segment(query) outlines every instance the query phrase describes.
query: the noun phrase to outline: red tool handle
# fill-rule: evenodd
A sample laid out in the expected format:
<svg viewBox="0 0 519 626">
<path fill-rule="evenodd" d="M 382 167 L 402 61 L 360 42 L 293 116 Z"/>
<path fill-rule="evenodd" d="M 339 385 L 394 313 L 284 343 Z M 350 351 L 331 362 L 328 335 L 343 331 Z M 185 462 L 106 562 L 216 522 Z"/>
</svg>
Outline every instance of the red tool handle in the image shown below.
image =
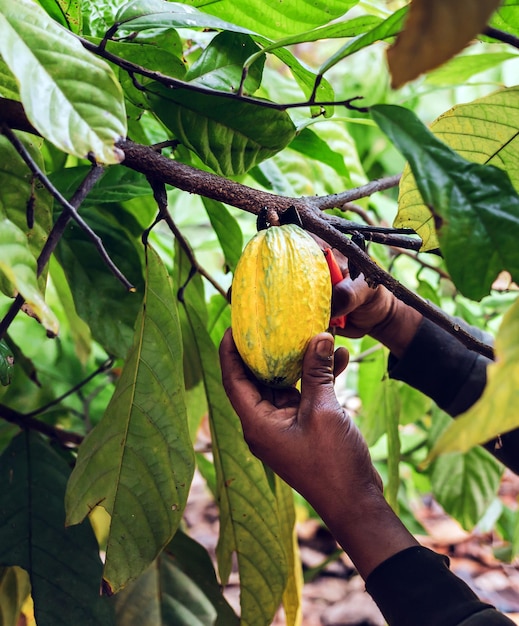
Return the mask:
<svg viewBox="0 0 519 626">
<path fill-rule="evenodd" d="M 332 251 L 329 247 L 323 251 L 329 268 L 332 284 L 333 286 L 344 279 L 342 272 Z M 341 315 L 343 316 L 332 318 L 330 321 L 330 326 L 335 327 L 344 328 L 346 325 L 346 315 Z"/>
</svg>

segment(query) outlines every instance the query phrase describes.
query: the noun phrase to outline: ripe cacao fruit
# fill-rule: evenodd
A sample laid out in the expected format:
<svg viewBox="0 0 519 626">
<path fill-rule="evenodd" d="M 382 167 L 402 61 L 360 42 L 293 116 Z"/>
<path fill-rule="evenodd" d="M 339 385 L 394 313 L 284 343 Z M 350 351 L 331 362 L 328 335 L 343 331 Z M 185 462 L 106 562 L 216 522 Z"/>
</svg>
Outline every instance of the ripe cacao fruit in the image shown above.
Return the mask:
<svg viewBox="0 0 519 626">
<path fill-rule="evenodd" d="M 258 379 L 271 386 L 284 387 L 293 385 L 301 376 L 302 362 L 309 340 L 315 335 L 326 330 L 329 324 L 331 311 L 331 285 L 330 272 L 322 250 L 307 232 L 293 223 L 259 231 L 247 244 L 237 265 L 232 285 L 231 323 L 234 339 L 239 353 L 246 364 Z"/>
</svg>

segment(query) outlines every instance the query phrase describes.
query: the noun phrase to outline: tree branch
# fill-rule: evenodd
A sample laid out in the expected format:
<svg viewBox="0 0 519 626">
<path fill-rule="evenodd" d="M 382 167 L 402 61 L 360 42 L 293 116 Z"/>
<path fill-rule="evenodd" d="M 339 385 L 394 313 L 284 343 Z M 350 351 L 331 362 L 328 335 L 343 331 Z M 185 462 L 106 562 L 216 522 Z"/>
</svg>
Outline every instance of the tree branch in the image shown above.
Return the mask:
<svg viewBox="0 0 519 626">
<path fill-rule="evenodd" d="M 312 197 L 300 198 L 283 197 L 251 188 L 231 180 L 224 179 L 214 174 L 202 171 L 164 157 L 150 149 L 127 140 L 123 140 L 117 143 L 126 155 L 124 164 L 131 168 L 183 190 L 223 202 L 257 215 L 260 209 L 265 206 L 282 213 L 290 207 L 296 208 L 306 229 L 319 236 L 352 260 L 371 285 L 383 284 L 397 297 L 454 336 L 469 348 L 489 358 L 493 358 L 493 351 L 492 347 L 479 341 L 457 324 L 448 316 L 428 303 L 405 287 L 375 263 L 333 224 L 339 218 L 323 214 Z M 367 195 L 370 189 L 379 190 L 375 180 L 374 186 L 365 185 L 363 193 Z M 343 198 L 345 194 L 335 194 L 339 196 Z M 354 189 L 352 195 L 358 193 Z"/>
<path fill-rule="evenodd" d="M 322 200 L 315 197 L 294 198 L 281 196 L 253 188 L 192 167 L 163 156 L 149 147 L 137 144 L 127 139 L 122 139 L 116 144 L 125 154 L 123 165 L 189 193 L 195 193 L 239 208 L 255 215 L 265 206 L 279 213 L 295 206 L 301 217 L 305 228 L 319 236 L 352 260 L 371 285 L 382 284 L 400 299 L 454 336 L 469 348 L 489 358 L 493 358 L 493 348 L 482 343 L 461 328 L 446 315 L 403 286 L 375 263 L 347 237 L 340 231 L 352 228 L 351 232 L 368 232 L 369 227 L 322 213 L 323 209 L 342 205 L 381 190 L 381 181 L 375 181 L 357 189 L 326 197 Z M 385 189 L 398 184 L 397 177 L 391 177 L 383 183 Z M 387 237 L 387 233 L 377 233 L 382 237 Z M 416 242 L 408 241 L 415 247 Z"/>
</svg>

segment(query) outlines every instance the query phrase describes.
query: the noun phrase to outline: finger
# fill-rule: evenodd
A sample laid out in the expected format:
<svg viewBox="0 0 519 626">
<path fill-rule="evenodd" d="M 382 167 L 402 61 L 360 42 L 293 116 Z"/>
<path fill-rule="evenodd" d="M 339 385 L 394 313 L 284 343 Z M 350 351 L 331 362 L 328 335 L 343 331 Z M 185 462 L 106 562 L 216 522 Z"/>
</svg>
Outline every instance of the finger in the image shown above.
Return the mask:
<svg viewBox="0 0 519 626">
<path fill-rule="evenodd" d="M 249 433 L 256 431 L 258 427 L 267 430 L 272 430 L 279 427 L 284 420 L 291 420 L 294 412 L 290 410 L 298 405 L 299 393 L 294 389 L 286 389 L 274 390 L 266 387 L 254 378 L 245 365 L 238 352 L 230 328 L 225 333 L 220 346 L 220 358 L 223 386 L 232 404 L 242 423 L 245 432 Z"/>
<path fill-rule="evenodd" d="M 328 333 L 322 333 L 312 338 L 308 346 L 303 363 L 303 372 L 301 384 L 301 390 L 300 419 L 305 420 L 310 418 L 322 410 L 333 410 L 340 408 L 334 392 L 334 343 L 333 336 Z"/>
<path fill-rule="evenodd" d="M 334 378 L 337 378 L 346 368 L 349 362 L 349 353 L 347 349 L 343 347 L 339 347 L 335 352 L 334 356 L 334 360 L 333 369 Z"/>
<path fill-rule="evenodd" d="M 362 275 L 353 281 L 347 278 L 333 286 L 332 303 L 332 317 L 336 317 L 340 315 L 346 315 L 352 312 L 358 307 L 371 299 L 374 294 L 374 290 L 368 286 Z"/>
<path fill-rule="evenodd" d="M 222 382 L 225 390 L 232 404 L 239 416 L 243 414 L 247 414 L 262 401 L 262 397 L 258 388 L 251 380 L 245 365 L 238 352 L 233 338 L 231 329 L 227 329 L 220 344 L 219 352 L 222 375 Z"/>
</svg>

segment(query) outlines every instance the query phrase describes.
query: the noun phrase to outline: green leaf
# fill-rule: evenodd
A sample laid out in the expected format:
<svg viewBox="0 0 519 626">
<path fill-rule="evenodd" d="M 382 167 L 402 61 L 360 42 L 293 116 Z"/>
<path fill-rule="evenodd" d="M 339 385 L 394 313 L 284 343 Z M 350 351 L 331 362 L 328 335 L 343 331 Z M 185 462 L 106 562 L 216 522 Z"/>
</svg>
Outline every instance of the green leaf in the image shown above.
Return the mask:
<svg viewBox="0 0 519 626">
<path fill-rule="evenodd" d="M 403 7 L 393 13 L 387 18 L 383 22 L 379 23 L 370 30 L 351 39 L 328 59 L 322 65 L 319 70 L 319 74 L 323 74 L 345 58 L 366 47 L 380 40 L 386 40 L 398 34 L 402 28 L 407 13 L 408 7 Z"/>
<path fill-rule="evenodd" d="M 0 220 L 0 274 L 3 274 L 11 286 L 13 291 L 21 294 L 30 310 L 51 335 L 57 335 L 59 328 L 58 320 L 40 292 L 36 275 L 36 261 L 29 249 L 26 236 L 15 224 L 5 218 Z M 15 295 L 10 293 L 6 295 Z"/>
<path fill-rule="evenodd" d="M 207 198 L 203 198 L 203 202 L 212 226 L 218 238 L 224 254 L 226 265 L 233 272 L 241 255 L 243 247 L 243 236 L 237 220 L 233 216 L 225 205 L 221 203 Z"/>
<path fill-rule="evenodd" d="M 73 32 L 80 35 L 82 31 L 82 0 L 38 0 L 39 3 L 55 21 Z"/>
<path fill-rule="evenodd" d="M 519 33 L 519 16 L 518 12 L 519 4 L 518 0 L 503 0 L 500 6 L 493 15 L 489 24 L 494 27 L 505 31 L 517 36 Z"/>
<path fill-rule="evenodd" d="M 54 256 L 50 258 L 49 269 L 53 287 L 60 302 L 68 323 L 70 334 L 75 347 L 75 351 L 81 363 L 86 364 L 92 350 L 92 341 L 90 329 L 83 319 L 81 319 L 77 313 L 74 303 L 71 290 L 62 267 L 57 261 Z"/>
<path fill-rule="evenodd" d="M 519 155 L 518 150 L 519 140 L 517 130 L 519 124 L 518 87 L 503 89 L 469 103 L 455 106 L 434 121 L 430 128 L 436 137 L 452 148 L 467 160 L 483 164 L 490 164 L 506 170 L 515 189 L 519 190 Z M 406 166 L 400 183 L 399 210 L 395 223 L 396 227 L 405 225 L 415 229 L 420 235 L 424 243 L 422 250 L 429 250 L 439 247 L 433 219 L 428 208 L 424 205 L 410 168 Z"/>
<path fill-rule="evenodd" d="M 126 135 L 126 120 L 122 91 L 110 67 L 99 58 L 87 52 L 72 34 L 58 25 L 33 0 L 0 0 L 0 53 L 19 83 L 21 99 L 28 118 L 41 135 L 65 152 L 82 158 L 92 153 L 99 162 L 116 163 L 121 161 L 123 155 L 115 146 L 115 142 Z"/>
<path fill-rule="evenodd" d="M 221 0 L 217 2 L 210 0 L 187 0 L 186 4 L 198 7 L 204 11 L 236 24 L 249 28 L 258 33 L 275 39 L 302 32 L 327 23 L 345 14 L 349 9 L 357 4 L 358 0 L 287 0 L 281 4 L 278 0 L 250 0 L 245 3 L 239 3 L 232 0 Z"/>
<path fill-rule="evenodd" d="M 142 301 L 142 288 L 143 284 L 141 258 L 136 246 L 136 239 L 126 231 L 122 224 L 130 221 L 131 217 L 125 210 L 120 212 L 120 223 L 114 210 L 111 215 L 92 209 L 82 211 L 82 215 L 102 240 L 111 258 L 125 275 L 138 288 L 136 293 L 127 292 L 109 270 L 98 254 L 92 242 L 77 225 L 71 223 L 56 250 L 57 257 L 66 275 L 74 300 L 77 313 L 90 327 L 92 335 L 105 349 L 109 354 L 124 358 L 132 342 L 135 321 Z"/>
<path fill-rule="evenodd" d="M 239 619 L 224 598 L 216 578 L 211 560 L 205 549 L 182 531 L 178 531 L 173 539 L 156 561 L 135 581 L 131 583 L 115 596 L 116 620 L 122 626 L 213 626 L 238 626 Z"/>
<path fill-rule="evenodd" d="M 188 70 L 185 77 L 186 81 L 194 82 L 213 89 L 228 91 L 237 91 L 241 81 L 244 64 L 247 58 L 259 50 L 258 46 L 249 35 L 239 33 L 223 32 L 214 37 L 199 57 Z M 265 60 L 263 56 L 250 66 L 243 86 L 245 93 L 252 94 L 259 88 L 261 81 Z"/>
<path fill-rule="evenodd" d="M 202 366 L 208 404 L 220 510 L 220 534 L 217 550 L 219 572 L 223 585 L 227 581 L 231 568 L 233 551 L 237 554 L 241 593 L 240 600 L 242 625 L 247 626 L 268 626 L 271 622 L 286 588 L 287 570 L 285 547 L 280 534 L 277 505 L 262 464 L 250 451 L 244 440 L 239 421 L 232 408 L 221 384 L 221 376 L 216 349 L 195 311 L 187 304 L 186 309 L 196 340 Z"/>
<path fill-rule="evenodd" d="M 291 487 L 284 482 L 279 476 L 275 475 L 274 480 L 276 498 L 280 523 L 281 536 L 286 552 L 286 560 L 288 567 L 288 574 L 287 583 L 282 599 L 286 622 L 286 626 L 298 626 L 302 619 L 302 601 L 303 575 L 296 528 L 296 515 L 294 497 L 294 493 Z"/>
<path fill-rule="evenodd" d="M 452 452 L 465 452 L 477 445 L 493 439 L 519 426 L 519 417 L 516 409 L 518 388 L 515 382 L 519 376 L 519 300 L 517 300 L 506 313 L 497 334 L 495 346 L 496 361 L 490 364 L 487 369 L 487 384 L 480 399 L 467 411 L 458 417 L 449 425 L 436 442 L 430 453 L 426 462 L 429 463 L 439 455 Z"/>
<path fill-rule="evenodd" d="M 291 149 L 295 150 L 308 157 L 319 161 L 331 167 L 338 174 L 346 180 L 350 182 L 350 177 L 345 165 L 344 156 L 333 150 L 329 143 L 309 128 L 306 128 L 299 132 L 289 146 Z"/>
<path fill-rule="evenodd" d="M 219 96 L 194 93 L 183 89 L 170 90 L 158 84 L 149 95 L 154 112 L 185 146 L 195 152 L 203 162 L 219 174 L 225 176 L 243 174 L 260 162 L 272 156 L 284 148 L 294 138 L 295 128 L 287 112 L 268 108 Z"/>
<path fill-rule="evenodd" d="M 141 32 L 147 30 L 181 28 L 197 28 L 223 30 L 252 34 L 250 30 L 201 12 L 195 8 L 182 3 L 169 2 L 165 0 L 136 0 L 122 6 L 116 16 L 115 22 L 121 24 L 122 29 L 134 32 Z"/>
<path fill-rule="evenodd" d="M 101 626 L 108 626 L 113 623 L 109 603 L 99 595 L 102 567 L 97 543 L 88 521 L 77 527 L 68 529 L 64 527 L 65 514 L 63 503 L 67 478 L 70 472 L 68 465 L 37 433 L 26 431 L 16 436 L 0 458 L 0 481 L 3 486 L 0 496 L 0 565 L 18 565 L 29 573 L 36 620 L 39 626 L 54 626 L 76 624 L 95 624 Z"/>
<path fill-rule="evenodd" d="M 177 41 L 178 34 L 174 31 L 166 31 L 162 36 L 166 48 L 162 47 L 157 43 L 158 37 L 153 39 L 153 43 L 138 41 L 125 42 L 121 41 L 107 41 L 106 48 L 109 52 L 123 59 L 140 66 L 148 68 L 174 78 L 184 79 L 186 68 L 185 62 L 181 57 L 182 52 L 181 43 Z M 129 101 L 141 109 L 149 107 L 143 88 L 154 82 L 151 78 L 138 76 L 139 89 L 135 84 L 134 78 L 124 69 L 113 65 L 114 69 Z M 100 44 L 102 40 L 98 38 L 95 43 Z M 180 44 L 180 49 L 176 55 L 178 44 Z"/>
<path fill-rule="evenodd" d="M 421 74 L 440 65 L 461 51 L 477 35 L 483 30 L 493 12 L 500 5 L 500 0 L 480 0 L 476 3 L 471 0 L 459 0 L 454 3 L 450 0 L 412 0 L 404 29 L 393 46 L 389 49 L 387 54 L 393 88 L 398 88 L 407 82 L 416 78 Z"/>
<path fill-rule="evenodd" d="M 135 579 L 147 568 L 173 536 L 182 518 L 194 469 L 194 456 L 186 418 L 180 330 L 174 296 L 168 276 L 157 254 L 148 247 L 146 288 L 143 307 L 136 325 L 135 338 L 113 396 L 101 421 L 81 445 L 76 466 L 70 479 L 66 494 L 67 524 L 77 524 L 99 503 L 111 515 L 110 532 L 107 544 L 104 577 L 111 589 L 116 592 L 129 581 Z"/>
<path fill-rule="evenodd" d="M 1 626 L 17 626 L 19 623 L 19 617 L 24 602 L 30 593 L 30 584 L 28 575 L 24 570 L 18 567 L 0 567 L 0 622 Z"/>
<path fill-rule="evenodd" d="M 11 380 L 14 361 L 14 357 L 11 350 L 5 341 L 2 338 L 0 341 L 0 385 L 6 386 L 10 384 Z"/>
<path fill-rule="evenodd" d="M 503 466 L 482 448 L 477 447 L 465 453 L 456 453 L 443 456 L 437 459 L 430 468 L 431 484 L 435 498 L 447 513 L 452 516 L 467 530 L 472 530 L 480 520 L 496 496 L 501 481 Z M 443 418 L 440 422 L 444 426 L 452 420 L 444 413 Z"/>
<path fill-rule="evenodd" d="M 0 95 L 3 97 L 18 101 L 20 100 L 20 96 L 17 82 L 15 77 L 6 64 L 4 60 L 0 57 Z"/>
<path fill-rule="evenodd" d="M 478 300 L 489 293 L 492 283 L 501 270 L 508 270 L 515 280 L 519 280 L 519 198 L 506 173 L 496 167 L 469 162 L 433 135 L 410 110 L 390 105 L 378 105 L 371 108 L 372 117 L 408 160 L 424 202 L 428 205 L 436 221 L 441 250 L 453 281 L 458 289 L 467 297 Z"/>
<path fill-rule="evenodd" d="M 509 52 L 489 52 L 480 54 L 468 54 L 461 56 L 457 56 L 441 67 L 427 74 L 425 82 L 430 85 L 440 86 L 445 85 L 463 85 L 473 76 L 488 70 L 502 64 L 508 60 L 513 59 L 517 59 L 518 54 Z"/>
<path fill-rule="evenodd" d="M 116 165 L 107 169 L 82 203 L 82 211 L 87 207 L 95 206 L 101 204 L 122 202 L 139 197 L 151 195 L 152 191 L 146 177 L 140 173 L 123 166 Z M 49 176 L 51 181 L 67 199 L 70 199 L 91 168 L 90 166 L 75 166 L 77 167 L 62 168 Z"/>
<path fill-rule="evenodd" d="M 382 396 L 380 400 L 379 408 L 383 413 L 386 425 L 387 439 L 387 470 L 388 474 L 387 481 L 384 491 L 385 496 L 393 509 L 398 512 L 398 495 L 400 484 L 399 468 L 401 444 L 399 433 L 399 418 L 401 410 L 401 404 L 399 394 L 399 386 L 396 380 L 386 379 L 382 388 Z"/>
<path fill-rule="evenodd" d="M 369 15 L 362 15 L 346 21 L 337 22 L 283 38 L 273 43 L 267 45 L 263 48 L 262 53 L 271 52 L 279 48 L 304 43 L 313 42 L 326 39 L 354 37 L 368 30 L 381 23 L 381 18 Z"/>
</svg>

